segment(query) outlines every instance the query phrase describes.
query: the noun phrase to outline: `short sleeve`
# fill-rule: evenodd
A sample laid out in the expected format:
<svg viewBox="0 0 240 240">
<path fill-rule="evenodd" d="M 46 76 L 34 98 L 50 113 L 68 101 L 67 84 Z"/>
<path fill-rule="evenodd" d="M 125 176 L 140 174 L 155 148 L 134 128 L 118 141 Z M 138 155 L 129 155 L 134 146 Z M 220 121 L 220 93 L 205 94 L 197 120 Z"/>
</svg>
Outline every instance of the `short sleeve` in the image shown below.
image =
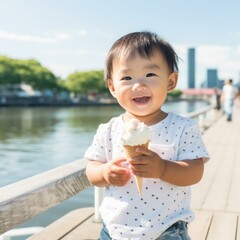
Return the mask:
<svg viewBox="0 0 240 240">
<path fill-rule="evenodd" d="M 100 124 L 95 135 L 91 146 L 89 147 L 85 153 L 84 157 L 90 160 L 94 160 L 102 162 L 106 162 L 107 160 L 105 152 L 105 140 L 107 132 L 107 124 Z"/>
<path fill-rule="evenodd" d="M 205 146 L 202 140 L 202 137 L 199 128 L 197 124 L 194 120 L 189 119 L 183 130 L 179 143 L 177 159 L 180 160 L 190 160 L 199 158 L 203 158 L 204 162 L 208 161 L 209 159 L 209 155 Z"/>
</svg>

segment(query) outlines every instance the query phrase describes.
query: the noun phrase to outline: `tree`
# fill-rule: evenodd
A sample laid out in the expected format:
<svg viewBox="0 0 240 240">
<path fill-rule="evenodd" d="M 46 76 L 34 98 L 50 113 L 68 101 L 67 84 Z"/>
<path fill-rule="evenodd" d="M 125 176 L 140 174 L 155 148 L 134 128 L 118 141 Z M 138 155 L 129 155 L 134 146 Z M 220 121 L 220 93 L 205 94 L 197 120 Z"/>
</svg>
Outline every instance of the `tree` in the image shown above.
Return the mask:
<svg viewBox="0 0 240 240">
<path fill-rule="evenodd" d="M 104 93 L 108 92 L 108 90 L 104 81 L 104 74 L 103 70 L 97 70 L 93 71 L 77 72 L 76 72 L 68 76 L 67 80 L 66 81 L 66 87 L 67 87 L 69 91 L 76 93 L 82 93 L 86 94 L 97 93 Z"/>
<path fill-rule="evenodd" d="M 0 56 L 0 84 L 15 84 L 13 83 L 19 84 L 21 82 L 19 77 L 17 76 L 12 63 L 11 59 L 8 58 L 4 56 Z"/>
<path fill-rule="evenodd" d="M 175 97 L 180 97 L 182 95 L 182 91 L 178 89 L 174 89 L 173 91 L 168 94 L 168 96 Z"/>
<path fill-rule="evenodd" d="M 0 84 L 19 84 L 23 83 L 31 85 L 34 89 L 39 90 L 49 89 L 53 90 L 57 90 L 61 88 L 58 84 L 58 79 L 51 71 L 44 67 L 37 61 L 33 59 L 23 60 L 9 58 L 5 56 L 0 56 Z"/>
</svg>

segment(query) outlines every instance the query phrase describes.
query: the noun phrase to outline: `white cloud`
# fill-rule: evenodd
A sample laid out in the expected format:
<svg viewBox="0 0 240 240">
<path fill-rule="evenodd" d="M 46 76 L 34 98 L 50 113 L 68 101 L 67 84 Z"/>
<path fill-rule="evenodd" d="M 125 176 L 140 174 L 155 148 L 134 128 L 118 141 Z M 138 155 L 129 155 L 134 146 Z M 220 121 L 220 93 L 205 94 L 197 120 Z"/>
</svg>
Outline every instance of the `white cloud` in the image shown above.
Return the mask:
<svg viewBox="0 0 240 240">
<path fill-rule="evenodd" d="M 206 70 L 210 68 L 214 68 L 218 69 L 218 75 L 220 79 L 232 78 L 235 79 L 235 82 L 239 81 L 238 76 L 240 69 L 240 48 L 239 46 L 235 47 L 225 46 L 209 46 L 205 45 L 207 46 L 201 46 L 197 47 L 197 65 L 199 66 L 200 70 L 201 71 L 205 70 L 205 77 L 206 75 Z"/>
<path fill-rule="evenodd" d="M 45 35 L 43 36 L 39 36 L 24 34 L 19 34 L 11 32 L 4 31 L 0 31 L 0 39 L 3 39 L 17 41 L 27 42 L 44 43 L 44 44 L 49 43 L 56 43 L 56 42 L 68 39 L 72 38 L 71 37 L 71 35 L 67 33 L 63 32 L 56 32 L 50 36 Z"/>
<path fill-rule="evenodd" d="M 88 32 L 86 30 L 82 29 L 78 30 L 69 30 L 69 33 L 73 35 L 84 36 L 88 35 Z"/>
<path fill-rule="evenodd" d="M 82 57 L 86 56 L 99 57 L 103 57 L 103 59 L 106 55 L 106 52 L 94 51 L 93 51 L 86 49 L 55 49 L 57 50 L 47 49 L 49 50 L 44 50 L 44 55 L 55 56 L 62 56 L 60 57 L 68 56 L 82 56 Z"/>
<path fill-rule="evenodd" d="M 207 46 L 201 46 L 197 47 L 197 60 L 199 64 L 206 66 L 209 68 L 217 68 L 219 65 L 220 64 L 230 58 L 232 54 L 232 48 L 228 46 L 209 46 L 205 45 Z"/>
<path fill-rule="evenodd" d="M 8 40 L 26 42 L 44 43 L 42 44 L 50 43 L 54 43 L 65 40 L 71 39 L 76 36 L 86 36 L 89 34 L 86 30 L 82 29 L 77 29 L 79 30 L 69 30 L 64 32 L 62 31 L 55 30 L 51 32 L 48 31 L 44 32 L 42 36 L 38 36 L 29 34 L 19 34 L 17 33 L 0 30 L 0 39 L 4 39 Z"/>
<path fill-rule="evenodd" d="M 64 40 L 73 39 L 77 37 L 83 37 L 91 35 L 95 37 L 107 39 L 112 39 L 113 35 L 108 33 L 97 30 L 92 32 L 88 32 L 87 30 L 83 29 L 72 29 L 65 31 L 61 31 L 55 30 L 51 32 L 47 31 L 44 32 L 43 35 L 38 36 L 30 34 L 22 34 L 6 31 L 0 30 L 0 39 L 4 39 L 8 40 L 26 42 L 40 43 L 44 44 L 53 43 L 59 42 Z"/>
</svg>

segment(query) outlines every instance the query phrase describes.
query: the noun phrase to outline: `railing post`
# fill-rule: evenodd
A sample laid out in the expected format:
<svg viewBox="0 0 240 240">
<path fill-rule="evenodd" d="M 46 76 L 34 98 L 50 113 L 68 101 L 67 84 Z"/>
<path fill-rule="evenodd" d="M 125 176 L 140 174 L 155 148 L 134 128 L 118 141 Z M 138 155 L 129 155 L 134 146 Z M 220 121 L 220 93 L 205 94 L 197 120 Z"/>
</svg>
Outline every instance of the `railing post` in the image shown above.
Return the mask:
<svg viewBox="0 0 240 240">
<path fill-rule="evenodd" d="M 94 203 L 95 211 L 94 218 L 94 222 L 98 223 L 102 222 L 102 220 L 99 212 L 99 208 L 101 204 L 104 197 L 104 191 L 105 189 L 101 187 L 94 187 Z"/>
<path fill-rule="evenodd" d="M 202 129 L 203 131 L 204 127 L 204 118 L 203 114 L 199 114 L 201 115 L 198 115 L 198 124 L 201 130 Z"/>
</svg>

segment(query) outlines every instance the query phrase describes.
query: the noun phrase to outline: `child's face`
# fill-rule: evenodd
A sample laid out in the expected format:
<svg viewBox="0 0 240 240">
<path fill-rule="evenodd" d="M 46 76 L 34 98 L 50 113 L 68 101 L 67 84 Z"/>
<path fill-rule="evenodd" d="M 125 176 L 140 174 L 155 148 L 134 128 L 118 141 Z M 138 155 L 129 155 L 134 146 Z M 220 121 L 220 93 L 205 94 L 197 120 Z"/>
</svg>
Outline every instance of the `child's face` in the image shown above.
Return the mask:
<svg viewBox="0 0 240 240">
<path fill-rule="evenodd" d="M 156 119 L 161 113 L 161 108 L 167 97 L 167 93 L 173 90 L 176 85 L 178 76 L 176 72 L 171 73 L 165 60 L 161 54 L 158 53 L 149 58 L 144 58 L 138 55 L 136 57 L 126 60 L 121 60 L 114 63 L 112 78 L 108 80 L 108 85 L 112 94 L 123 108 L 132 115 L 136 117 L 141 117 L 154 116 Z"/>
</svg>

